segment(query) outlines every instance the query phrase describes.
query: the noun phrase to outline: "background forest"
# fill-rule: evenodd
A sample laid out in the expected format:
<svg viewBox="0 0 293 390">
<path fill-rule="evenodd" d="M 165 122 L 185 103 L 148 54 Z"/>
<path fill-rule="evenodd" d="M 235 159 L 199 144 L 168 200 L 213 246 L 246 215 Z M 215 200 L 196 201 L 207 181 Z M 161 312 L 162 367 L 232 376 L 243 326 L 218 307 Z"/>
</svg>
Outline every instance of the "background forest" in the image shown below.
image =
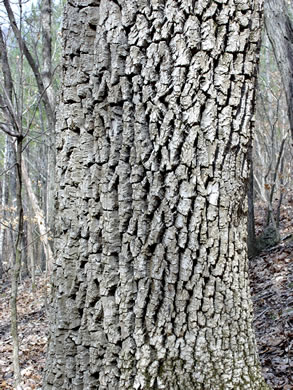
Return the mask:
<svg viewBox="0 0 293 390">
<path fill-rule="evenodd" d="M 0 4 L 0 191 L 0 274 L 1 284 L 0 307 L 0 389 L 11 389 L 15 375 L 26 389 L 40 388 L 46 345 L 46 312 L 47 290 L 52 262 L 52 238 L 54 234 L 54 218 L 55 112 L 58 107 L 58 92 L 60 81 L 62 0 L 13 1 L 3 0 Z M 278 57 L 268 30 L 264 28 L 260 56 L 260 64 L 257 93 L 257 109 L 255 115 L 255 133 L 252 157 L 253 166 L 249 194 L 250 237 L 248 247 L 250 255 L 252 288 L 255 305 L 255 320 L 261 360 L 267 381 L 275 389 L 293 389 L 292 374 L 292 291 L 293 287 L 292 270 L 293 232 L 292 228 L 293 204 L 292 181 L 293 158 L 292 141 L 286 97 L 277 61 Z M 286 11 L 293 24 L 292 2 L 288 2 Z"/>
</svg>

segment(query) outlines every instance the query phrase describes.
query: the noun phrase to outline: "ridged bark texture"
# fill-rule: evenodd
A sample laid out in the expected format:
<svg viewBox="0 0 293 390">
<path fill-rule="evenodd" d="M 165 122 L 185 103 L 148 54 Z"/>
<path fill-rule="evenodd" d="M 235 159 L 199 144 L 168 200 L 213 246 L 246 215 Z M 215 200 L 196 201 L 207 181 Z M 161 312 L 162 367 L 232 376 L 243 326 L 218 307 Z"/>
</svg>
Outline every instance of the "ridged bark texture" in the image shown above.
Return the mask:
<svg viewBox="0 0 293 390">
<path fill-rule="evenodd" d="M 63 85 L 58 122 L 56 257 L 53 284 L 52 322 L 44 389 L 97 389 L 101 390 L 154 389 L 178 390 L 195 389 L 267 389 L 259 372 L 254 336 L 251 326 L 252 308 L 249 293 L 246 247 L 247 230 L 246 217 L 247 207 L 246 190 L 249 172 L 246 156 L 250 145 L 256 66 L 260 32 L 261 0 L 112 0 L 69 1 L 65 10 L 64 35 Z"/>
</svg>

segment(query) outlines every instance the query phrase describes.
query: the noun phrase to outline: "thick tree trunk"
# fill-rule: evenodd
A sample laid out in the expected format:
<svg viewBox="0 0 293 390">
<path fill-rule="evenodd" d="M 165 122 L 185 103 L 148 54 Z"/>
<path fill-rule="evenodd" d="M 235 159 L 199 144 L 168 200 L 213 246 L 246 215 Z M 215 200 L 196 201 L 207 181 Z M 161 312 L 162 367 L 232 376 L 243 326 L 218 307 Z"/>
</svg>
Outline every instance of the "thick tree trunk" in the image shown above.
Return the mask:
<svg viewBox="0 0 293 390">
<path fill-rule="evenodd" d="M 260 373 L 251 321 L 252 311 L 247 272 L 247 185 L 249 174 L 247 155 L 251 139 L 251 125 L 254 102 L 255 77 L 260 30 L 261 1 L 206 1 L 84 0 L 68 3 L 65 11 L 64 36 L 63 88 L 59 113 L 57 175 L 56 261 L 53 280 L 52 323 L 44 385 L 44 389 L 97 389 L 101 390 L 152 389 L 180 390 L 193 389 L 267 389 Z"/>
</svg>

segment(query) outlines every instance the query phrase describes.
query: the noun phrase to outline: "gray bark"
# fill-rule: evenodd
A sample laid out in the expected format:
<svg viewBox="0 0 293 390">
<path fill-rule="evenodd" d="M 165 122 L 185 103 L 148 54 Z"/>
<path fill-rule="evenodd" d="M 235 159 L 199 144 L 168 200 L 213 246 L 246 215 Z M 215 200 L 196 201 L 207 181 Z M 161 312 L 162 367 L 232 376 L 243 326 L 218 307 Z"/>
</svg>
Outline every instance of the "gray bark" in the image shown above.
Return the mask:
<svg viewBox="0 0 293 390">
<path fill-rule="evenodd" d="M 7 132 L 4 140 L 5 142 L 4 171 L 2 185 L 2 197 L 1 201 L 2 211 L 2 223 L 4 220 L 6 226 L 6 219 L 13 219 L 12 213 L 7 212 L 6 208 L 8 205 L 9 197 L 12 204 L 15 206 L 16 198 L 16 168 L 15 170 L 16 161 L 15 154 L 13 150 L 13 142 Z M 5 102 L 12 102 L 13 90 L 12 78 L 8 60 L 6 44 L 1 27 L 0 29 L 0 52 L 1 66 L 3 74 L 4 87 L 0 94 L 4 94 L 0 98 L 0 100 L 3 104 L 2 108 L 4 112 L 8 112 L 7 117 L 11 116 L 6 108 L 10 105 Z M 5 248 L 5 235 L 7 227 L 9 227 L 9 222 L 6 228 L 3 224 L 0 229 L 0 250 L 1 264 L 3 267 L 3 262 L 4 256 L 9 252 Z M 13 238 L 11 241 L 13 247 Z M 10 236 L 13 236 L 12 232 Z M 5 126 L 6 130 L 7 126 Z"/>
<path fill-rule="evenodd" d="M 2 177 L 1 190 L 1 215 L 2 225 L 0 225 L 0 279 L 2 279 L 4 267 L 3 261 L 5 253 L 4 248 L 5 239 L 7 226 L 8 227 L 6 219 L 7 213 L 6 209 L 8 206 L 8 187 L 7 183 L 9 166 L 8 165 L 9 142 L 9 137 L 7 134 L 5 137 L 5 146 L 4 157 L 3 168 L 4 168 Z"/>
<path fill-rule="evenodd" d="M 249 173 L 247 155 L 251 140 L 255 83 L 262 0 L 209 1 L 84 0 L 68 2 L 65 10 L 64 33 L 63 82 L 59 111 L 57 139 L 57 179 L 56 258 L 52 286 L 51 333 L 43 388 L 76 390 L 179 389 L 267 389 L 260 373 L 251 321 L 252 311 L 247 272 L 247 207 L 246 190 Z"/>
<path fill-rule="evenodd" d="M 24 184 L 25 184 L 29 200 L 38 226 L 40 234 L 40 239 L 43 245 L 44 250 L 46 259 L 46 266 L 50 271 L 53 260 L 53 255 L 52 250 L 49 243 L 49 229 L 46 223 L 43 211 L 40 206 L 37 198 L 34 192 L 31 180 L 28 173 L 25 161 L 22 161 L 22 175 Z"/>
<path fill-rule="evenodd" d="M 15 239 L 14 247 L 15 249 L 15 257 L 13 263 L 11 274 L 11 286 L 10 309 L 10 314 L 11 332 L 13 348 L 13 366 L 14 384 L 15 388 L 19 388 L 21 381 L 21 374 L 19 356 L 19 346 L 18 323 L 17 298 L 18 296 L 18 286 L 21 268 L 22 251 L 23 241 L 23 228 L 24 224 L 23 215 L 22 188 L 22 176 L 21 172 L 22 158 L 22 135 L 20 134 L 16 141 L 16 207 L 17 221 Z"/>
<path fill-rule="evenodd" d="M 247 244 L 248 248 L 248 255 L 249 257 L 253 257 L 257 255 L 258 253 L 256 241 L 255 227 L 254 206 L 254 182 L 253 167 L 253 163 L 251 160 L 250 171 L 249 183 L 248 192 L 248 240 Z"/>
</svg>

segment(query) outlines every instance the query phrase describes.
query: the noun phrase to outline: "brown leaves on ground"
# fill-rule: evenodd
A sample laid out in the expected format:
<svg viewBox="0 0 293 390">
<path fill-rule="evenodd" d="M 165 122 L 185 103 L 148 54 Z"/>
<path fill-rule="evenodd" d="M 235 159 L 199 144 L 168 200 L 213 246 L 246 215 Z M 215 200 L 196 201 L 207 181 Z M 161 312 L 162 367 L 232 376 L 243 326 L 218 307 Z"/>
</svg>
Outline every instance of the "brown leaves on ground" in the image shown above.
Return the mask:
<svg viewBox="0 0 293 390">
<path fill-rule="evenodd" d="M 285 238 L 280 244 L 269 250 L 264 251 L 257 257 L 250 260 L 250 276 L 255 318 L 254 323 L 259 351 L 259 354 L 264 376 L 268 384 L 275 390 L 293 390 L 293 272 L 293 230 L 292 226 L 293 210 L 293 205 L 288 202 L 282 209 L 280 224 L 281 237 Z M 256 224 L 257 231 L 260 231 L 265 219 L 265 209 L 263 205 L 258 205 L 256 212 L 257 219 Z"/>
<path fill-rule="evenodd" d="M 19 331 L 20 353 L 20 360 L 22 380 L 22 390 L 41 390 L 42 372 L 44 367 L 47 338 L 47 322 L 45 312 L 46 289 L 47 285 L 45 278 L 40 278 L 37 282 L 34 294 L 31 290 L 31 283 L 28 278 L 20 284 L 18 298 L 18 317 Z M 1 289 L 0 294 L 0 389 L 3 390 L 13 389 L 12 342 L 10 332 L 10 310 L 9 306 L 10 296 L 10 285 L 4 284 Z"/>
<path fill-rule="evenodd" d="M 280 244 L 278 247 L 251 260 L 250 269 L 250 274 L 255 316 L 254 323 L 263 373 L 267 382 L 273 389 L 288 390 L 293 390 L 293 295 L 293 245 Z"/>
</svg>

